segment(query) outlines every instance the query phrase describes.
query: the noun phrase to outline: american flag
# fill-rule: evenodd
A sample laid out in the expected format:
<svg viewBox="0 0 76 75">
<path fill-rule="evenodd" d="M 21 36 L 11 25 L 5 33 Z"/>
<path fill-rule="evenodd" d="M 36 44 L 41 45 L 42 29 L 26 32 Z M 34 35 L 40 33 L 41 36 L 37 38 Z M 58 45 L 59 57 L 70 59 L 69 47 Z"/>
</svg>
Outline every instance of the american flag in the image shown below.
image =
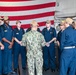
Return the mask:
<svg viewBox="0 0 76 75">
<path fill-rule="evenodd" d="M 10 20 L 10 25 L 12 25 L 13 29 L 15 27 L 17 19 L 18 21 L 19 19 L 22 23 L 22 27 L 25 29 L 30 27 L 30 24 L 32 20 L 36 20 L 38 22 L 41 29 L 45 26 L 45 22 L 46 20 L 50 20 L 53 26 L 54 22 L 54 18 L 55 10 L 56 0 L 0 0 L 0 16 L 9 16 Z"/>
</svg>

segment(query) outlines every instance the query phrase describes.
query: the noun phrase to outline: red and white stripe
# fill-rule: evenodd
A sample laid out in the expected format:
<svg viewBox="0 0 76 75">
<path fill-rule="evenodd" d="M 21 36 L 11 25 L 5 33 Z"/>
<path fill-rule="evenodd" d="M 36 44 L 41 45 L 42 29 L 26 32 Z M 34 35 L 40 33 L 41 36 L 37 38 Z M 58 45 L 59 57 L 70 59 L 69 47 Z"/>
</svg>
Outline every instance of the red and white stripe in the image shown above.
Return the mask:
<svg viewBox="0 0 76 75">
<path fill-rule="evenodd" d="M 23 28 L 27 28 L 30 27 L 30 23 L 32 20 L 36 20 L 39 24 L 41 29 L 42 28 L 45 26 L 45 21 L 47 20 L 51 20 L 52 24 L 54 24 L 54 18 L 55 8 L 56 0 L 28 0 L 30 1 L 22 0 L 12 0 L 14 1 L 10 0 L 0 0 L 0 16 L 9 16 L 10 20 L 10 26 L 11 24 L 14 28 L 15 27 L 16 21 L 16 20 L 20 20 L 22 22 L 22 26 Z"/>
</svg>

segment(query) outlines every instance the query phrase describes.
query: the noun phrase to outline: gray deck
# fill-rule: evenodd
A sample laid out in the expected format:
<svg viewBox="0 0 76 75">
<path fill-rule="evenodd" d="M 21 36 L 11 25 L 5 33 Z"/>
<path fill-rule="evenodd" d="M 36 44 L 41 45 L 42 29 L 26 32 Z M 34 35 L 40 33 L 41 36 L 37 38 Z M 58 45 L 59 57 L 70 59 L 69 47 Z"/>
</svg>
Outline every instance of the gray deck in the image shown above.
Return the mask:
<svg viewBox="0 0 76 75">
<path fill-rule="evenodd" d="M 28 73 L 27 69 L 25 69 L 27 70 L 22 72 L 21 59 L 19 55 L 19 67 L 18 74 L 19 72 L 21 73 L 17 75 L 28 75 Z M 43 74 L 44 75 L 59 75 L 59 72 L 55 71 L 53 74 L 51 71 L 52 70 L 46 70 L 48 71 L 44 71 Z"/>
</svg>

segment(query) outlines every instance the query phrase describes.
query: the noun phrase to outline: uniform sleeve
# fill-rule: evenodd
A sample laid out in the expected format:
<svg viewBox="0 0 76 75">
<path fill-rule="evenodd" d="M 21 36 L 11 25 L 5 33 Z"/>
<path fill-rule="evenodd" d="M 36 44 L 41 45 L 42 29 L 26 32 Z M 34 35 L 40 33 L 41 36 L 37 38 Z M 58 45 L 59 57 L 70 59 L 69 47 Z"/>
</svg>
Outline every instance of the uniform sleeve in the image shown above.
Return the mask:
<svg viewBox="0 0 76 75">
<path fill-rule="evenodd" d="M 14 36 L 14 31 L 12 30 L 14 30 L 10 25 L 9 27 L 11 28 L 12 32 L 12 39 Z"/>
<path fill-rule="evenodd" d="M 66 34 L 65 35 L 65 31 L 63 31 L 61 38 L 60 49 L 62 50 L 64 47 Z"/>
<path fill-rule="evenodd" d="M 29 28 L 25 31 L 28 32 L 32 29 L 30 28 Z"/>
<path fill-rule="evenodd" d="M 22 28 L 23 35 L 25 33 L 24 29 Z"/>
<path fill-rule="evenodd" d="M 41 32 L 39 27 L 37 30 L 39 32 Z"/>
<path fill-rule="evenodd" d="M 1 38 L 1 34 L 0 37 L 0 43 L 2 39 Z"/>
<path fill-rule="evenodd" d="M 14 37 L 15 33 L 14 35 L 14 30 L 12 28 L 12 37 Z"/>
<path fill-rule="evenodd" d="M 13 36 L 15 39 L 16 36 L 16 32 L 14 28 L 13 30 Z"/>
<path fill-rule="evenodd" d="M 54 32 L 53 31 L 54 35 L 52 36 L 56 37 L 56 32 L 55 28 L 53 28 Z"/>
<path fill-rule="evenodd" d="M 57 38 L 58 42 L 60 38 L 59 35 L 60 33 L 58 31 Z"/>
<path fill-rule="evenodd" d="M 41 45 L 42 47 L 46 45 L 46 43 L 43 35 L 41 35 Z"/>
<path fill-rule="evenodd" d="M 22 38 L 22 46 L 26 46 L 26 34 L 24 34 Z"/>
<path fill-rule="evenodd" d="M 0 43 L 1 41 L 1 26 L 0 28 Z"/>
<path fill-rule="evenodd" d="M 23 28 L 23 34 L 25 34 L 25 30 Z"/>
<path fill-rule="evenodd" d="M 45 29 L 42 30 L 42 35 L 45 35 Z"/>
<path fill-rule="evenodd" d="M 5 34 L 4 36 L 4 30 L 2 26 L 0 29 L 0 32 L 1 38 L 4 38 Z"/>
</svg>

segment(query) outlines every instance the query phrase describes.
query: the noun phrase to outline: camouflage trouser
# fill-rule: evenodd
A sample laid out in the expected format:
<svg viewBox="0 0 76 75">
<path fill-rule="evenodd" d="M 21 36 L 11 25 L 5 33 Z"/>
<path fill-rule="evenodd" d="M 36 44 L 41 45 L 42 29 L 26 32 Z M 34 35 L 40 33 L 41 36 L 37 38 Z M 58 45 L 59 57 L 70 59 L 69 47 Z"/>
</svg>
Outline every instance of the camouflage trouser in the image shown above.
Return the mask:
<svg viewBox="0 0 76 75">
<path fill-rule="evenodd" d="M 35 75 L 35 69 L 36 67 L 36 71 L 37 75 L 42 75 L 42 69 L 43 63 L 43 59 L 40 55 L 40 57 L 33 57 L 29 58 L 27 55 L 27 59 L 28 71 L 29 75 Z"/>
</svg>

